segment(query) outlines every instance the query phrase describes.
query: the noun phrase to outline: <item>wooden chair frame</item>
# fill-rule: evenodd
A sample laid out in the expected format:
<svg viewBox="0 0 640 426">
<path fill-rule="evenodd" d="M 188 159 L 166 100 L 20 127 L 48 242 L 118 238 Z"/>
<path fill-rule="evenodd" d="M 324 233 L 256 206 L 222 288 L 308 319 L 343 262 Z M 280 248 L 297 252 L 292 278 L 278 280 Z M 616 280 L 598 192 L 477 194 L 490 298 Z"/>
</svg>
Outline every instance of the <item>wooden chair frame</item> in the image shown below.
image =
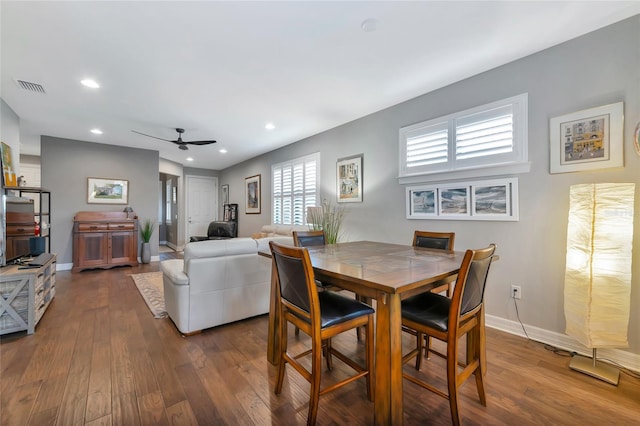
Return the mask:
<svg viewBox="0 0 640 426">
<path fill-rule="evenodd" d="M 454 251 L 455 236 L 455 232 L 440 232 L 422 231 L 416 230 L 414 233 L 413 246 L 418 246 L 418 241 L 419 237 L 435 239 L 448 240 L 448 245 L 446 250 L 450 251 Z M 453 285 L 455 282 L 455 277 L 452 277 L 450 281 L 431 290 L 432 292 L 436 293 L 440 293 L 446 291 L 447 297 L 451 297 L 453 289 Z"/>
<path fill-rule="evenodd" d="M 415 370 L 420 370 L 423 348 L 424 336 L 429 336 L 445 342 L 447 346 L 447 355 L 433 352 L 447 359 L 447 393 L 405 372 L 402 377 L 449 400 L 452 419 L 454 425 L 460 425 L 460 418 L 458 404 L 458 389 L 471 375 L 475 376 L 479 399 L 482 405 L 486 407 L 486 397 L 484 389 L 482 365 L 484 361 L 484 352 L 485 331 L 482 320 L 484 296 L 475 308 L 461 315 L 463 296 L 472 262 L 488 259 L 491 263 L 496 246 L 492 243 L 488 248 L 466 251 L 457 279 L 448 315 L 448 328 L 446 332 L 441 331 L 410 320 L 403 317 L 402 325 L 416 332 L 416 347 L 403 357 L 403 364 L 408 362 L 416 356 Z M 466 363 L 458 363 L 459 347 L 459 338 L 470 332 L 473 348 L 467 348 L 467 358 Z M 486 272 L 488 276 L 490 262 Z M 486 285 L 486 275 L 484 279 Z"/>
<path fill-rule="evenodd" d="M 309 408 L 307 425 L 315 424 L 318 410 L 319 397 L 354 381 L 362 377 L 366 377 L 367 396 L 369 400 L 373 401 L 373 382 L 372 378 L 373 370 L 374 346 L 373 314 L 365 315 L 331 326 L 321 328 L 321 316 L 319 299 L 312 266 L 307 249 L 303 248 L 286 246 L 270 242 L 273 259 L 272 264 L 275 269 L 278 288 L 278 308 L 280 312 L 281 353 L 279 358 L 278 373 L 275 391 L 277 395 L 281 394 L 286 364 L 290 364 L 297 371 L 311 384 Z M 300 259 L 303 265 L 308 292 L 310 299 L 310 312 L 307 312 L 283 298 L 280 293 L 280 278 L 277 261 L 278 256 Z M 358 327 L 366 327 L 366 336 L 365 367 L 360 365 L 331 346 L 331 338 L 343 332 Z M 356 374 L 340 381 L 324 389 L 320 389 L 322 352 L 322 341 L 326 341 L 326 354 L 330 361 L 332 354 L 355 370 Z M 290 354 L 287 349 L 288 333 L 288 321 L 311 337 L 311 349 L 295 355 Z M 312 355 L 311 372 L 296 360 L 310 354 Z"/>
</svg>

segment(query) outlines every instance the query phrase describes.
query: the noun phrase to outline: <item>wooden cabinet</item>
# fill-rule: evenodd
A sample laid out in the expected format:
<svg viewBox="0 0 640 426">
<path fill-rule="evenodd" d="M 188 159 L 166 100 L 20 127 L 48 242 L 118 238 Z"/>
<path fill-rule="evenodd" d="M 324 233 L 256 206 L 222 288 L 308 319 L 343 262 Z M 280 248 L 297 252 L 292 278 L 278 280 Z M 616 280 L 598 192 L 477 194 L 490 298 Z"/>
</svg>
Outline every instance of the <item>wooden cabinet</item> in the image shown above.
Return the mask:
<svg viewBox="0 0 640 426">
<path fill-rule="evenodd" d="M 135 213 L 117 212 L 78 212 L 74 219 L 73 254 L 73 273 L 86 269 L 95 268 L 108 268 L 125 265 L 138 266 L 137 256 L 138 248 L 138 224 L 137 219 L 131 219 L 127 216 L 135 217 Z"/>
<path fill-rule="evenodd" d="M 55 295 L 56 269 L 56 255 L 51 255 L 50 259 L 42 266 L 35 268 L 29 268 L 19 265 L 4 266 L 0 275 L 0 335 L 25 330 L 30 334 L 34 333 L 35 327 L 40 320 Z"/>
</svg>

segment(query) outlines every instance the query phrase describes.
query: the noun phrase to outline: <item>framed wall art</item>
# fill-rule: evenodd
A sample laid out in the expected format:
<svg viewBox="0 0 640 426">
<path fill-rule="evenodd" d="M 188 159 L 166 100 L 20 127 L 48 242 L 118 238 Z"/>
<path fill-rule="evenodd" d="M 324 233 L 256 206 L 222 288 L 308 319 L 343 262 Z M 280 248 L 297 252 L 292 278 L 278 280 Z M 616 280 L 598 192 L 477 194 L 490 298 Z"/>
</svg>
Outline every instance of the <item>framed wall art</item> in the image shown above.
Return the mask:
<svg viewBox="0 0 640 426">
<path fill-rule="evenodd" d="M 637 154 L 640 156 L 640 123 L 639 121 L 635 129 L 634 136 L 633 140 L 635 149 Z"/>
<path fill-rule="evenodd" d="M 470 208 L 469 186 L 462 186 L 448 187 L 442 187 L 438 189 L 439 212 L 439 216 L 462 217 L 469 216 Z"/>
<path fill-rule="evenodd" d="M 407 218 L 413 219 L 426 218 L 432 218 L 437 216 L 437 198 L 436 200 L 437 191 L 437 187 L 407 187 L 406 203 Z"/>
<path fill-rule="evenodd" d="M 362 202 L 362 174 L 363 154 L 351 157 L 338 159 L 336 166 L 337 180 L 337 203 L 358 202 Z"/>
<path fill-rule="evenodd" d="M 550 173 L 562 173 L 610 168 L 623 167 L 623 102 L 612 104 L 580 111 L 550 119 Z"/>
<path fill-rule="evenodd" d="M 450 183 L 440 185 L 406 187 L 406 219 L 468 220 L 509 221 L 518 221 L 518 178 L 505 178 L 491 180 L 467 182 L 454 184 Z"/>
<path fill-rule="evenodd" d="M 261 214 L 261 175 L 260 174 L 245 178 L 245 188 L 246 194 L 245 198 L 246 202 L 245 211 L 246 214 Z"/>
<path fill-rule="evenodd" d="M 101 178 L 93 178 L 89 177 L 87 187 L 87 203 L 92 204 L 128 204 L 128 180 Z"/>
<path fill-rule="evenodd" d="M 221 186 L 222 196 L 222 204 L 229 204 L 229 185 L 227 184 Z"/>
</svg>

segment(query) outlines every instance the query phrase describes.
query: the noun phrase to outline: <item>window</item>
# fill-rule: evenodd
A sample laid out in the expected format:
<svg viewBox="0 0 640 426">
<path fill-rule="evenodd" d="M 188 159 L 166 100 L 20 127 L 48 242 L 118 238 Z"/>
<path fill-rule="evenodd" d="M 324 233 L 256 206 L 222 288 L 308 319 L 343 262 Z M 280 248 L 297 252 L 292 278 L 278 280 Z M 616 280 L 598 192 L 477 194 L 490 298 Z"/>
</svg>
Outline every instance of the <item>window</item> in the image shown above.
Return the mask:
<svg viewBox="0 0 640 426">
<path fill-rule="evenodd" d="M 272 224 L 301 225 L 306 223 L 306 215 L 307 207 L 316 206 L 318 198 L 319 170 L 320 154 L 316 153 L 272 166 Z"/>
<path fill-rule="evenodd" d="M 521 172 L 528 171 L 527 135 L 527 108 L 528 96 L 527 93 L 442 117 L 408 126 L 400 129 L 400 183 L 425 181 L 424 175 L 429 175 L 428 180 L 441 180 L 460 177 L 476 176 L 512 172 Z M 411 177 L 422 176 L 419 180 Z M 442 175 L 438 178 L 431 175 Z"/>
</svg>

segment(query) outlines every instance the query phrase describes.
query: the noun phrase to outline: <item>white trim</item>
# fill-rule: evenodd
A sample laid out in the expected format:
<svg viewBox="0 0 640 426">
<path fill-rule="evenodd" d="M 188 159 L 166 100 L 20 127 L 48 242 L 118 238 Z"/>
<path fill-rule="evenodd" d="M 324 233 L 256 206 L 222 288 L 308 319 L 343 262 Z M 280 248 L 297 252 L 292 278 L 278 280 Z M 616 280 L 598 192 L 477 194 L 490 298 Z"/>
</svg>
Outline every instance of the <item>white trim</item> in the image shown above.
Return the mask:
<svg viewBox="0 0 640 426">
<path fill-rule="evenodd" d="M 588 356 L 592 356 L 592 350 L 582 345 L 573 337 L 563 334 L 547 330 L 530 325 L 524 324 L 524 326 L 530 339 L 539 342 L 548 344 L 558 348 Z M 640 372 L 640 355 L 617 349 L 605 348 L 598 348 L 598 359 L 607 359 L 615 362 L 633 371 Z M 511 334 L 526 337 L 519 322 L 491 315 L 486 315 L 485 320 L 486 326 L 495 329 Z"/>
<path fill-rule="evenodd" d="M 72 270 L 73 266 L 73 263 L 65 263 L 67 264 L 56 263 L 56 271 L 63 271 Z"/>
<path fill-rule="evenodd" d="M 488 167 L 472 168 L 444 173 L 424 175 L 426 174 L 418 174 L 403 176 L 398 176 L 399 185 L 439 182 L 468 179 L 481 177 L 494 176 L 509 175 L 525 173 L 529 173 L 531 169 L 531 162 L 524 162 L 522 163 L 512 163 Z"/>
</svg>

